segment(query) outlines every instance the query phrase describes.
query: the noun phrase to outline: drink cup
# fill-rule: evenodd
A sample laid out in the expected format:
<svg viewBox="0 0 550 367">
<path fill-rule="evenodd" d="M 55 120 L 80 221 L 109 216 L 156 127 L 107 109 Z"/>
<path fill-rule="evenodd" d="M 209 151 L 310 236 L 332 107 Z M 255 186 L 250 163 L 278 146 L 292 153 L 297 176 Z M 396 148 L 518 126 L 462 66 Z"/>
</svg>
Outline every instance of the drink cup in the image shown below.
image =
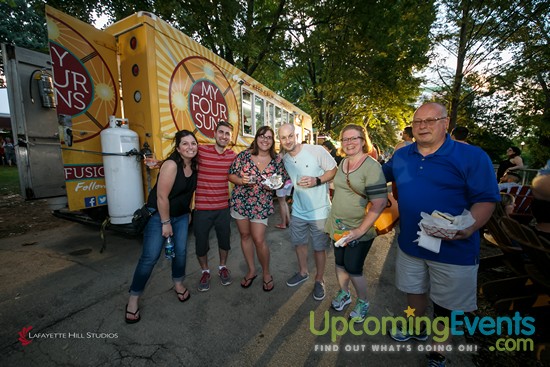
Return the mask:
<svg viewBox="0 0 550 367">
<path fill-rule="evenodd" d="M 158 164 L 158 162 L 155 157 L 154 155 L 147 155 L 144 160 L 144 162 L 147 166 L 149 169 L 157 168 Z"/>
</svg>

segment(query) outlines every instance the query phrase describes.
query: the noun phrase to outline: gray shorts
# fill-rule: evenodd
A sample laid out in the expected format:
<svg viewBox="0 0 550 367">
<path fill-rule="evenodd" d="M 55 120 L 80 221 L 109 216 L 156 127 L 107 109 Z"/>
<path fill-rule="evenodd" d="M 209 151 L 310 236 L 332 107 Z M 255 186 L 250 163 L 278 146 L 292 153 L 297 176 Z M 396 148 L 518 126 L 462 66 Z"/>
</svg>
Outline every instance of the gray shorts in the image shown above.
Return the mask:
<svg viewBox="0 0 550 367">
<path fill-rule="evenodd" d="M 466 312 L 470 312 L 477 309 L 477 274 L 479 265 L 473 265 L 467 266 L 442 263 L 419 258 L 408 255 L 398 248 L 396 263 L 396 287 L 403 292 L 413 294 L 423 294 L 429 291 L 430 299 L 435 303 L 449 310 L 460 310 Z"/>
<path fill-rule="evenodd" d="M 326 219 L 309 221 L 292 216 L 290 223 L 290 238 L 292 245 L 296 246 L 303 245 L 307 245 L 311 241 L 314 251 L 325 251 L 330 249 L 330 239 L 328 235 L 324 230 Z"/>
</svg>

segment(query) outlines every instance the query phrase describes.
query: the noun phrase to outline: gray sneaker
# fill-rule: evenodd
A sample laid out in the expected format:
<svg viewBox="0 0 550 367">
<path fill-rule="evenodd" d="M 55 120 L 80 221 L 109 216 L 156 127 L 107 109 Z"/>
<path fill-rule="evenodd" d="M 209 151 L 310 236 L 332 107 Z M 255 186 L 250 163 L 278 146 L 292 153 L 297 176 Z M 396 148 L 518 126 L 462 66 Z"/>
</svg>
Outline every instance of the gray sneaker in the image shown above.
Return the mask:
<svg viewBox="0 0 550 367">
<path fill-rule="evenodd" d="M 210 273 L 206 272 L 203 272 L 198 286 L 198 290 L 202 292 L 208 291 L 210 288 L 210 277 L 211 279 Z"/>
<path fill-rule="evenodd" d="M 302 283 L 308 279 L 309 279 L 309 274 L 302 275 L 300 272 L 296 272 L 287 282 L 287 286 L 292 287 L 296 286 Z"/>
<path fill-rule="evenodd" d="M 225 286 L 230 285 L 232 282 L 230 272 L 226 267 L 222 267 L 224 268 L 220 269 L 218 274 L 220 278 L 221 282 L 222 285 Z"/>
<path fill-rule="evenodd" d="M 317 281 L 316 280 L 314 287 L 313 294 L 313 298 L 318 301 L 320 301 L 324 299 L 325 298 L 325 294 L 324 283 Z"/>
</svg>

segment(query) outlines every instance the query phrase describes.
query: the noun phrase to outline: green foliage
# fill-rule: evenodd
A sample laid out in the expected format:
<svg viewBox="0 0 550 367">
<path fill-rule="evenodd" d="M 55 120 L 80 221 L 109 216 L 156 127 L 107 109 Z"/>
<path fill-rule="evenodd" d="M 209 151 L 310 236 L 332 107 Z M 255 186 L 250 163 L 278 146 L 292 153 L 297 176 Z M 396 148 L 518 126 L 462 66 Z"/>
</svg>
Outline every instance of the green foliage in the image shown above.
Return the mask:
<svg viewBox="0 0 550 367">
<path fill-rule="evenodd" d="M 36 11 L 36 2 L 31 2 L 23 0 L 10 0 L 0 2 L 0 13 L 4 15 L 1 23 L 0 21 L 0 43 L 14 44 L 14 45 L 39 51 L 43 51 L 47 50 L 47 32 L 45 26 L 45 19 L 41 13 Z"/>
<path fill-rule="evenodd" d="M 504 150 L 511 145 L 520 146 L 521 142 L 525 142 L 524 159 L 530 167 L 540 167 L 550 156 L 550 91 L 548 87 L 550 80 L 549 22 L 550 2 L 538 0 L 494 0 L 481 2 L 470 0 L 441 0 L 445 16 L 437 26 L 435 40 L 458 57 L 455 69 L 438 64 L 436 70 L 441 77 L 439 99 L 451 108 L 451 129 L 455 124 L 469 127 L 471 134 L 471 142 L 484 148 L 496 163 L 503 158 Z"/>
<path fill-rule="evenodd" d="M 402 1 L 390 2 L 345 0 L 341 1 L 328 1 L 301 7 L 301 11 L 295 20 L 295 26 L 290 32 L 295 44 L 289 56 L 292 61 L 289 72 L 306 93 L 306 101 L 315 123 L 320 132 L 336 135 L 345 124 L 352 123 L 364 124 L 373 130 L 373 140 L 384 147 L 395 143 L 395 129 L 406 124 L 412 113 L 411 107 L 417 94 L 420 81 L 412 76 L 412 70 L 427 64 L 426 52 L 430 44 L 428 36 L 430 26 L 435 17 L 435 10 L 432 3 L 421 1 Z M 377 128 L 382 125 L 391 126 L 391 133 Z"/>
<path fill-rule="evenodd" d="M 242 70 L 311 114 L 318 130 L 336 135 L 346 123 L 358 123 L 366 125 L 374 139 L 383 149 L 396 144 L 396 133 L 410 120 L 420 81 L 412 75 L 429 61 L 426 54 L 430 46 L 429 30 L 435 18 L 434 1 L 412 0 L 399 0 L 388 2 L 373 0 L 265 0 L 245 1 L 223 0 L 210 1 L 198 0 L 135 0 L 130 2 L 119 0 L 100 1 L 62 0 L 47 0 L 47 4 L 89 23 L 97 15 L 107 15 L 113 22 L 140 10 L 153 12 Z M 19 32 L 39 39 L 38 45 L 45 46 L 44 0 L 33 0 L 26 2 L 15 0 L 28 13 L 15 14 L 13 19 L 35 19 L 39 32 Z M 22 47 L 37 48 L 27 44 Z"/>
<path fill-rule="evenodd" d="M 0 166 L 0 196 L 18 194 L 20 191 L 19 181 L 18 168 L 14 167 Z"/>
</svg>

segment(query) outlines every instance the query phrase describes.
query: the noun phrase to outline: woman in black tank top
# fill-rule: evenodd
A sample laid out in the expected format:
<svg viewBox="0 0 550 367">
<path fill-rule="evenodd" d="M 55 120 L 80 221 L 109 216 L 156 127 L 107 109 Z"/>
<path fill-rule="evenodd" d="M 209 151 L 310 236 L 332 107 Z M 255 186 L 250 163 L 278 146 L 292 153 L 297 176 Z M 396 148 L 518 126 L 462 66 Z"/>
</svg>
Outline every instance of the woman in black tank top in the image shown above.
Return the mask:
<svg viewBox="0 0 550 367">
<path fill-rule="evenodd" d="M 164 244 L 167 238 L 171 238 L 174 248 L 174 256 L 170 259 L 172 267 L 172 278 L 177 297 L 180 302 L 185 302 L 191 297 L 188 289 L 184 287 L 182 282 L 185 276 L 186 259 L 190 206 L 193 194 L 196 188 L 198 163 L 198 142 L 193 133 L 187 130 L 183 130 L 176 133 L 174 150 L 162 165 L 155 185 L 149 194 L 147 205 L 154 214 L 148 222 L 143 235 L 143 247 L 142 254 L 137 265 L 129 292 L 130 296 L 126 308 L 125 319 L 126 323 L 137 323 L 140 319 L 138 302 L 152 271 L 162 252 Z"/>
</svg>

